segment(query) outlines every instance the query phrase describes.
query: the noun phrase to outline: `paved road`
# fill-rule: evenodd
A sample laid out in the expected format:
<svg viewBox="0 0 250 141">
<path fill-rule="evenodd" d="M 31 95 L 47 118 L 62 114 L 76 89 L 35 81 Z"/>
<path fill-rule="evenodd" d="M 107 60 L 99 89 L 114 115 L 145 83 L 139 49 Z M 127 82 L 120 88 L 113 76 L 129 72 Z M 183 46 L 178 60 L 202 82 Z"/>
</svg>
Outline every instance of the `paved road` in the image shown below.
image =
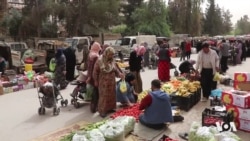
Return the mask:
<svg viewBox="0 0 250 141">
<path fill-rule="evenodd" d="M 88 104 L 85 104 L 82 108 L 76 109 L 71 105 L 61 108 L 61 113 L 57 116 L 53 116 L 52 109 L 46 109 L 46 115 L 40 117 L 37 113 L 39 107 L 39 103 L 36 89 L 30 89 L 21 91 L 0 96 L 0 112 L 1 110 L 0 119 L 0 136 L 1 140 L 6 141 L 28 141 L 37 137 L 43 135 L 61 128 L 83 120 L 89 122 L 93 122 L 101 120 L 98 114 L 94 114 L 94 115 L 90 113 Z M 150 88 L 150 84 L 151 80 L 157 78 L 157 70 L 147 70 L 142 73 L 143 85 L 144 89 Z M 234 71 L 250 71 L 249 67 L 250 63 L 249 59 L 241 65 L 234 67 L 230 68 L 229 75 L 232 76 Z M 70 93 L 74 87 L 70 85 L 66 90 L 61 91 L 62 95 L 70 101 Z M 177 67 L 180 63 L 179 58 L 173 58 L 172 61 Z M 196 59 L 197 55 L 193 54 L 190 58 Z M 173 70 L 171 70 L 171 75 L 173 75 Z"/>
</svg>

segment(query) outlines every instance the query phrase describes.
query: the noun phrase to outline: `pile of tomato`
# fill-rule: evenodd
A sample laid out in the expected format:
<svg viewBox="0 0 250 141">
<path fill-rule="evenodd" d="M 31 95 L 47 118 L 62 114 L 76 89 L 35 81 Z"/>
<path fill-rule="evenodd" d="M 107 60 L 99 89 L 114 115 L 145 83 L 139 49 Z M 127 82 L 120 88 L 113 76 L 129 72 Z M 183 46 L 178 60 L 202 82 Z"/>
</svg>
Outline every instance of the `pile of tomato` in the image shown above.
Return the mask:
<svg viewBox="0 0 250 141">
<path fill-rule="evenodd" d="M 113 119 L 119 116 L 131 116 L 135 118 L 137 122 L 139 120 L 139 116 L 142 112 L 143 111 L 139 110 L 139 105 L 138 103 L 130 107 L 126 107 L 117 111 L 112 115 L 111 114 L 111 118 L 113 118 Z"/>
</svg>

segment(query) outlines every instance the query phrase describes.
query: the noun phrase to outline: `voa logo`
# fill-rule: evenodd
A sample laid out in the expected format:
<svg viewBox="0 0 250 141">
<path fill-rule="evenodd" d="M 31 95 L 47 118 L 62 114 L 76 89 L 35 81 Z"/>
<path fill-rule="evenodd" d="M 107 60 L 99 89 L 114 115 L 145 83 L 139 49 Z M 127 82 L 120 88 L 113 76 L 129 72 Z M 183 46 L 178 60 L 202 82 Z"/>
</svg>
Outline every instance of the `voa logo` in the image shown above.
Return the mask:
<svg viewBox="0 0 250 141">
<path fill-rule="evenodd" d="M 230 123 L 226 122 L 228 123 L 224 122 L 216 122 L 216 127 L 219 132 L 228 131 L 232 131 L 236 132 L 237 130 L 234 122 L 228 122 Z"/>
</svg>

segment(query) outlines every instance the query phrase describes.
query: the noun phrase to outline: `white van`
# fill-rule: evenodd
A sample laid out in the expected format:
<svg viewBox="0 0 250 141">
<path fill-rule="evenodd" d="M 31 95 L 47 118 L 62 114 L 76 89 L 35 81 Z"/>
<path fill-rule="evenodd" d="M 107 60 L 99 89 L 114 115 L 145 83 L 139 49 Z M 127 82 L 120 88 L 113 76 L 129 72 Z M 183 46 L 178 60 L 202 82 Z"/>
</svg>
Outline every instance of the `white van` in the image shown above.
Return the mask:
<svg viewBox="0 0 250 141">
<path fill-rule="evenodd" d="M 88 50 L 90 46 L 92 39 L 92 37 L 86 36 L 82 37 L 73 37 L 71 41 L 70 39 L 66 40 L 69 42 L 72 42 L 72 46 L 71 44 L 72 47 L 75 51 L 76 58 L 77 64 L 81 64 L 82 61 L 84 57 L 83 55 L 86 54 L 82 51 L 87 50 Z"/>
<path fill-rule="evenodd" d="M 9 46 L 10 46 L 11 50 L 17 50 L 20 51 L 18 50 L 28 49 L 28 47 L 26 43 L 24 42 L 7 42 L 9 43 L 5 43 Z"/>
</svg>

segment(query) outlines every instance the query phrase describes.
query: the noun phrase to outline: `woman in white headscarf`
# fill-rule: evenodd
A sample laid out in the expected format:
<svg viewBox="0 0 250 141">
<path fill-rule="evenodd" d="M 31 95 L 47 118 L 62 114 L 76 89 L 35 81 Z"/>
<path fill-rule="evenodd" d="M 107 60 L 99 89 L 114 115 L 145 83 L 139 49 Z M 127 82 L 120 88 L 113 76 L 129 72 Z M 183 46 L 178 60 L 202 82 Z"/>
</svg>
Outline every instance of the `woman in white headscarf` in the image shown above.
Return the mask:
<svg viewBox="0 0 250 141">
<path fill-rule="evenodd" d="M 98 87 L 99 96 L 98 105 L 98 110 L 100 114 L 101 117 L 106 117 L 107 113 L 110 112 L 116 108 L 116 84 L 115 77 L 119 77 L 124 78 L 124 76 L 119 70 L 116 66 L 115 63 L 114 59 L 115 51 L 112 47 L 107 47 L 103 53 L 103 55 L 99 57 L 100 58 L 96 61 L 93 72 L 93 76 L 95 85 L 95 87 Z"/>
</svg>

